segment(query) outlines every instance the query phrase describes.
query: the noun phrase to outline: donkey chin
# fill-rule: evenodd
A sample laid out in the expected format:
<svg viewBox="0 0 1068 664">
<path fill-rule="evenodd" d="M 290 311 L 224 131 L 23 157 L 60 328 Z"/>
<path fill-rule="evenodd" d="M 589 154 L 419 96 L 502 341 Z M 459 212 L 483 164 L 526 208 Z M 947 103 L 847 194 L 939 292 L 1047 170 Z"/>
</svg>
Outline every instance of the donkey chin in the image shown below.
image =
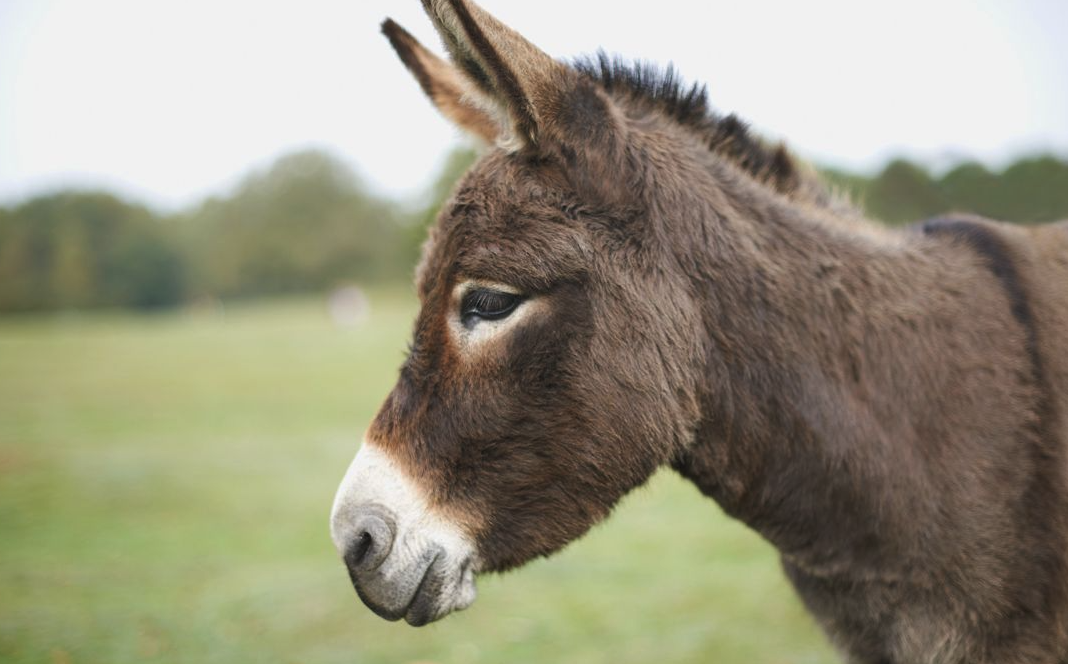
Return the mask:
<svg viewBox="0 0 1068 664">
<path fill-rule="evenodd" d="M 475 580 L 477 562 L 474 543 L 457 525 L 436 514 L 415 484 L 374 444 L 365 441 L 346 474 L 335 498 L 331 516 L 331 537 L 344 561 L 353 585 L 362 601 L 380 617 L 393 621 L 403 618 L 412 626 L 421 626 L 471 605 L 476 597 Z"/>
</svg>

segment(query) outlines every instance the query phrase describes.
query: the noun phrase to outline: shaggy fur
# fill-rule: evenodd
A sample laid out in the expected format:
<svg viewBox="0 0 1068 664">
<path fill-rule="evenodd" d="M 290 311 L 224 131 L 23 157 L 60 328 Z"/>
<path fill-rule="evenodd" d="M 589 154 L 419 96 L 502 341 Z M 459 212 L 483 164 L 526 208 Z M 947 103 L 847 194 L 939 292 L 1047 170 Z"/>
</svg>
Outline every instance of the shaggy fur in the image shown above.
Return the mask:
<svg viewBox="0 0 1068 664">
<path fill-rule="evenodd" d="M 735 115 L 721 116 L 713 111 L 709 105 L 706 87 L 697 83 L 687 87 L 671 65 L 662 70 L 649 63 L 630 63 L 621 58 L 613 58 L 601 50 L 594 58 L 579 58 L 573 65 L 581 73 L 596 81 L 608 92 L 628 99 L 627 108 L 659 112 L 696 131 L 710 150 L 733 162 L 753 177 L 785 194 L 795 193 L 801 188 L 802 175 L 782 144 L 772 149 L 751 134 L 746 123 Z"/>
<path fill-rule="evenodd" d="M 776 546 L 796 591 L 849 662 L 860 664 L 1053 664 L 1068 661 L 1068 459 L 1068 224 L 1023 228 L 970 217 L 948 218 L 903 231 L 889 231 L 831 200 L 823 186 L 779 149 L 766 149 L 735 119 L 711 115 L 700 89 L 682 89 L 673 75 L 623 67 L 604 57 L 573 67 L 552 60 L 468 0 L 426 0 L 425 4 L 459 68 L 455 71 L 494 102 L 513 144 L 487 153 L 461 183 L 431 233 L 417 277 L 422 305 L 409 358 L 369 434 L 476 538 L 483 572 L 511 568 L 560 549 L 607 515 L 618 499 L 667 464 Z M 475 353 L 457 343 L 447 323 L 457 306 L 452 289 L 467 278 L 505 283 L 538 303 L 540 311 Z M 439 106 L 445 88 L 411 51 L 415 46 L 393 28 L 392 42 Z"/>
</svg>

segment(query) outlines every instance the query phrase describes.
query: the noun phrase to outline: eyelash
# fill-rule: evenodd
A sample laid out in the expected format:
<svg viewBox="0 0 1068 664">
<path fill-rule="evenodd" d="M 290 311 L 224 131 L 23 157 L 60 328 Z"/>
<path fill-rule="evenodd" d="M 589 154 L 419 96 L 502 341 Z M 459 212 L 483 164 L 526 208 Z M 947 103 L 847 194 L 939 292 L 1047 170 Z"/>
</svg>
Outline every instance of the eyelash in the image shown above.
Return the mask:
<svg viewBox="0 0 1068 664">
<path fill-rule="evenodd" d="M 484 288 L 479 288 L 468 292 L 463 296 L 460 309 L 461 322 L 466 328 L 470 329 L 480 321 L 485 320 L 495 321 L 504 319 L 511 315 L 526 298 L 521 295 Z"/>
</svg>

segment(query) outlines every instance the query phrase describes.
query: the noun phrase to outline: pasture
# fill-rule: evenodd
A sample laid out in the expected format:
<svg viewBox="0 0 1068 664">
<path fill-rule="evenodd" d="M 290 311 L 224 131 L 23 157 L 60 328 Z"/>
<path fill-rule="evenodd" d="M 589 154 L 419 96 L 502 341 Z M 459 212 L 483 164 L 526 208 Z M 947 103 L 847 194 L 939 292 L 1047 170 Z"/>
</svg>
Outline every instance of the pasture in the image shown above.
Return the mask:
<svg viewBox="0 0 1068 664">
<path fill-rule="evenodd" d="M 132 662 L 397 663 L 560 662 L 594 664 L 713 662 L 720 664 L 811 664 L 837 661 L 783 578 L 773 549 L 669 472 L 623 501 L 613 518 L 558 555 L 506 576 L 481 578 L 478 599 L 469 610 L 422 629 L 384 622 L 359 603 L 328 537 L 330 502 L 363 430 L 395 379 L 416 305 L 407 292 L 372 292 L 372 317 L 357 330 L 337 329 L 319 300 L 276 301 L 215 311 L 138 316 L 117 313 L 0 319 L 0 662 Z"/>
</svg>

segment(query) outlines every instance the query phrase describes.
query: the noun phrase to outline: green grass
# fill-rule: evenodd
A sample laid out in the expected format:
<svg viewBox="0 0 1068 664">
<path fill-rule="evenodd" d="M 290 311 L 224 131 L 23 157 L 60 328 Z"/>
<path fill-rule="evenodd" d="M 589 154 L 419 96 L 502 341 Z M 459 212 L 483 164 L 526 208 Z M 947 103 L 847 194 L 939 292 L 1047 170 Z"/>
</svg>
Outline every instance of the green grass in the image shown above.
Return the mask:
<svg viewBox="0 0 1068 664">
<path fill-rule="evenodd" d="M 539 663 L 614 664 L 659 662 L 774 663 L 829 663 L 836 660 L 782 577 L 773 550 L 672 474 L 664 473 L 623 502 L 612 519 L 560 554 L 505 576 L 480 579 L 480 596 L 472 608 L 421 630 L 384 622 L 359 603 L 329 541 L 327 520 L 333 494 L 366 425 L 394 379 L 414 311 L 410 298 L 391 293 L 374 299 L 371 320 L 358 331 L 335 329 L 318 301 L 276 302 L 229 309 L 225 314 L 108 315 L 19 318 L 0 320 L 0 662 L 369 663 Z"/>
</svg>

